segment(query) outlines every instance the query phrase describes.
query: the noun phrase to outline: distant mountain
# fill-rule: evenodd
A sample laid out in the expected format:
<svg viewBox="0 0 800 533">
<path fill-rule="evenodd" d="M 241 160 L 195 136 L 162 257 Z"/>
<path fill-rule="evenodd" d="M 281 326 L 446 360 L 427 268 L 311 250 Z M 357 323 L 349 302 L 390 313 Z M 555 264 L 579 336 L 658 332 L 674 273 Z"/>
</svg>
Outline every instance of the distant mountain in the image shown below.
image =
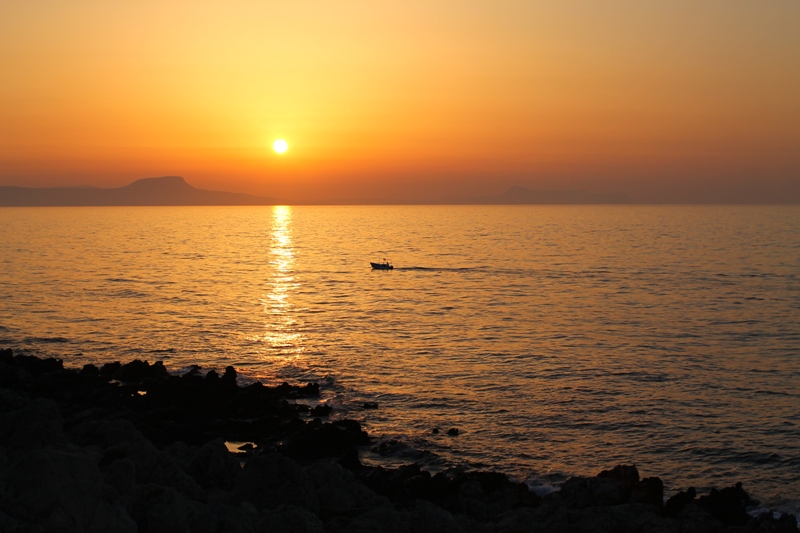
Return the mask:
<svg viewBox="0 0 800 533">
<path fill-rule="evenodd" d="M 140 179 L 129 185 L 118 188 L 33 188 L 0 186 L 0 206 L 158 206 L 223 205 L 273 205 L 280 202 L 273 198 L 261 197 L 238 193 L 211 191 L 196 188 L 190 185 L 181 176 L 168 176 L 163 177 Z"/>
<path fill-rule="evenodd" d="M 453 203 L 498 205 L 529 204 L 547 204 L 551 205 L 564 204 L 626 204 L 631 202 L 625 194 L 617 193 L 593 193 L 581 190 L 567 191 L 556 191 L 552 190 L 540 191 L 535 191 L 519 186 L 513 186 L 502 194 L 494 196 L 467 198 L 448 202 Z"/>
</svg>

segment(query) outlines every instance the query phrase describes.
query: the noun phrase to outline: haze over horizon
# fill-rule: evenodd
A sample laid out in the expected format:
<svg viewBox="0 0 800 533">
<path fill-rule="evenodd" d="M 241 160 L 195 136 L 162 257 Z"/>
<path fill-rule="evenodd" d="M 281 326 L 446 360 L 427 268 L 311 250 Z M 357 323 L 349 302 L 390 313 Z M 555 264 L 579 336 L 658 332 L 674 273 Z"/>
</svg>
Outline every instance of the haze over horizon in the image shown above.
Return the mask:
<svg viewBox="0 0 800 533">
<path fill-rule="evenodd" d="M 0 184 L 27 187 L 121 187 L 146 176 L 181 175 L 198 188 L 280 198 L 295 203 L 352 200 L 382 202 L 426 202 L 449 196 L 494 196 L 515 185 L 534 190 L 584 190 L 597 194 L 624 194 L 636 203 L 800 203 L 800 3 L 795 1 L 691 0 L 521 1 L 467 3 L 454 1 L 294 3 L 206 0 L 123 4 L 78 0 L 71 2 L 10 3 L 4 6 L 0 29 Z M 289 144 L 285 154 L 272 149 L 278 138 Z"/>
</svg>

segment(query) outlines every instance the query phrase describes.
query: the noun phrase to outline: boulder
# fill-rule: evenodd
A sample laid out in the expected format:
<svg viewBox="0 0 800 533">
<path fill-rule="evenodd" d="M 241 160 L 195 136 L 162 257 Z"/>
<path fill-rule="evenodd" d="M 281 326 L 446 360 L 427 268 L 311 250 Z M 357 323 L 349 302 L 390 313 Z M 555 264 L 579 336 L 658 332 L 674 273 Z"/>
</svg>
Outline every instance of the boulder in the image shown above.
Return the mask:
<svg viewBox="0 0 800 533">
<path fill-rule="evenodd" d="M 136 487 L 128 505 L 128 512 L 135 521 L 139 533 L 190 533 L 193 512 L 191 502 L 177 491 L 172 488 L 154 484 L 143 484 Z"/>
<path fill-rule="evenodd" d="M 305 470 L 314 486 L 320 506 L 320 514 L 327 517 L 339 515 L 353 515 L 363 512 L 367 509 L 384 505 L 390 505 L 387 499 L 379 496 L 355 478 L 354 474 L 337 463 L 325 462 L 319 462 L 308 466 Z"/>
<path fill-rule="evenodd" d="M 594 478 L 574 477 L 566 481 L 562 486 L 559 494 L 561 499 L 570 507 L 580 509 L 592 506 L 598 506 L 602 507 L 620 505 L 631 501 L 635 492 L 637 503 L 654 503 L 663 497 L 663 487 L 659 478 L 650 478 L 644 483 L 639 480 L 639 473 L 635 466 L 620 465 L 611 470 L 603 471 Z"/>
<path fill-rule="evenodd" d="M 682 491 L 669 498 L 665 504 L 664 512 L 666 516 L 676 517 L 687 505 L 693 502 L 696 496 L 696 490 L 692 487 L 691 487 L 685 491 Z"/>
<path fill-rule="evenodd" d="M 106 454 L 112 454 L 113 459 L 128 459 L 135 465 L 136 485 L 154 485 L 172 488 L 188 498 L 197 501 L 206 501 L 206 495 L 199 485 L 181 467 L 169 454 L 156 448 L 150 443 L 146 441 L 142 443 L 134 443 L 124 442 L 116 444 L 113 448 L 106 450 Z"/>
<path fill-rule="evenodd" d="M 252 503 L 256 508 L 269 510 L 274 509 L 281 505 L 291 505 L 305 509 L 315 513 L 319 511 L 320 505 L 314 485 L 302 467 L 286 456 L 277 453 L 261 454 L 250 458 L 237 478 L 235 484 L 234 493 L 237 500 Z"/>
<path fill-rule="evenodd" d="M 332 411 L 332 407 L 328 404 L 320 404 L 310 409 L 311 416 L 318 417 L 322 417 L 329 416 Z"/>
<path fill-rule="evenodd" d="M 416 500 L 413 505 L 408 511 L 409 530 L 415 533 L 458 533 L 464 530 L 455 520 L 451 513 L 425 500 Z"/>
<path fill-rule="evenodd" d="M 643 479 L 637 483 L 632 492 L 630 499 L 631 503 L 638 503 L 651 505 L 659 509 L 663 509 L 664 505 L 664 490 L 663 483 L 659 477 L 649 477 Z"/>
<path fill-rule="evenodd" d="M 575 508 L 584 508 L 593 505 L 592 491 L 589 486 L 589 478 L 577 476 L 569 479 L 563 483 L 559 491 L 555 493 L 568 507 Z"/>
<path fill-rule="evenodd" d="M 79 375 L 85 378 L 89 378 L 91 379 L 100 377 L 100 369 L 96 365 L 89 363 L 91 364 L 85 364 L 82 368 Z"/>
<path fill-rule="evenodd" d="M 113 487 L 122 496 L 126 496 L 131 493 L 136 483 L 136 466 L 134 462 L 128 459 L 124 458 L 109 460 L 105 458 L 101 461 L 100 468 L 103 478 L 107 484 Z"/>
<path fill-rule="evenodd" d="M 760 514 L 749 522 L 747 530 L 751 532 L 792 533 L 798 533 L 797 518 L 792 514 L 784 513 L 778 518 L 774 518 L 772 511 Z"/>
<path fill-rule="evenodd" d="M 91 456 L 79 451 L 40 449 L 28 453 L 13 465 L 9 471 L 8 484 L 11 493 L 20 506 L 41 525 L 50 529 L 62 528 L 88 532 L 136 532 L 136 526 L 122 506 L 115 491 L 105 483 L 95 462 Z"/>
<path fill-rule="evenodd" d="M 8 514 L 0 508 L 0 530 L 4 533 L 48 533 L 44 527 L 26 520 Z M 8 506 L 8 502 L 2 502 L 2 508 L 6 508 Z"/>
<path fill-rule="evenodd" d="M 54 401 L 38 398 L 23 404 L 21 408 L 15 409 L 0 413 L 0 446 L 6 447 L 12 456 L 18 452 L 25 453 L 35 449 L 65 445 L 69 442 L 68 436 L 63 432 L 63 420 L 57 405 Z"/>
<path fill-rule="evenodd" d="M 408 514 L 397 510 L 390 506 L 385 506 L 372 509 L 361 514 L 349 521 L 334 521 L 326 525 L 331 533 L 365 533 L 369 532 L 380 533 L 412 533 L 409 522 Z"/>
<path fill-rule="evenodd" d="M 358 422 L 347 420 L 342 420 L 323 424 L 319 419 L 314 419 L 287 438 L 283 451 L 289 455 L 304 460 L 314 460 L 327 457 L 341 457 L 360 445 L 369 444 L 370 440 L 368 435 L 363 430 Z"/>
<path fill-rule="evenodd" d="M 119 372 L 123 365 L 119 362 L 104 363 L 100 369 L 100 375 L 108 379 L 114 379 L 115 375 Z"/>
<path fill-rule="evenodd" d="M 69 432 L 73 442 L 81 446 L 98 446 L 102 449 L 121 443 L 135 443 L 144 444 L 147 440 L 134 424 L 124 419 L 94 419 L 76 424 Z"/>
<path fill-rule="evenodd" d="M 281 505 L 272 510 L 264 512 L 261 519 L 258 524 L 257 531 L 267 533 L 275 532 L 288 533 L 323 533 L 324 529 L 323 524 L 318 517 L 306 509 L 290 505 Z"/>
<path fill-rule="evenodd" d="M 123 382 L 139 382 L 146 379 L 167 376 L 167 371 L 162 362 L 158 361 L 151 365 L 146 361 L 140 360 L 134 360 L 121 366 L 118 371 L 114 374 L 115 378 Z"/>
<path fill-rule="evenodd" d="M 746 510 L 747 506 L 752 506 L 758 504 L 759 502 L 751 498 L 743 488 L 741 483 L 737 483 L 735 486 L 725 488 L 721 490 L 712 489 L 709 495 L 700 497 L 697 501 L 697 505 L 706 511 L 721 522 L 726 526 L 741 526 L 746 524 L 751 519 Z"/>
<path fill-rule="evenodd" d="M 218 439 L 207 443 L 194 451 L 187 471 L 202 488 L 209 490 L 213 489 L 220 490 L 233 490 L 236 478 L 240 474 L 242 467 L 234 455 L 228 452 L 223 440 Z"/>
<path fill-rule="evenodd" d="M 618 465 L 613 468 L 614 469 L 601 471 L 597 476 L 599 478 L 605 478 L 617 480 L 626 491 L 631 492 L 635 489 L 639 482 L 640 478 L 638 470 L 635 465 Z"/>
</svg>

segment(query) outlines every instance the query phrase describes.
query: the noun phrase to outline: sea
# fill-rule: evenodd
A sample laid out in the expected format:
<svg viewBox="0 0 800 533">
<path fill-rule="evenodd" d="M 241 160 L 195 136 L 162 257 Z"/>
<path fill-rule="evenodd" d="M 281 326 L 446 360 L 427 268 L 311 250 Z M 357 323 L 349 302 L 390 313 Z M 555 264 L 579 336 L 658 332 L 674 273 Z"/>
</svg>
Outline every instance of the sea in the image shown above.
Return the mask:
<svg viewBox="0 0 800 533">
<path fill-rule="evenodd" d="M 800 206 L 345 206 L 0 208 L 0 346 L 20 353 L 61 358 L 68 367 L 138 359 L 161 362 L 177 373 L 197 364 L 208 370 L 234 365 L 243 383 L 319 382 L 335 416 L 360 420 L 375 442 L 363 450 L 363 462 L 391 466 L 414 462 L 434 471 L 463 468 L 501 471 L 545 494 L 573 475 L 592 475 L 619 464 L 635 464 L 643 476 L 660 476 L 669 495 L 693 485 L 699 492 L 740 482 L 767 509 L 800 514 Z M 393 263 L 393 271 L 371 270 L 370 260 Z"/>
</svg>

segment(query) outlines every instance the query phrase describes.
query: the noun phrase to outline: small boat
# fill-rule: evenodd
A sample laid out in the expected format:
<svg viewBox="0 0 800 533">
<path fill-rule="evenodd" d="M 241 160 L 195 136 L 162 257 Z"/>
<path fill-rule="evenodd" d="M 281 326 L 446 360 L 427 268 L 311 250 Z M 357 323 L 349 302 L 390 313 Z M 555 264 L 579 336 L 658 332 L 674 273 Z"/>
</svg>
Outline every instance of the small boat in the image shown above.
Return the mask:
<svg viewBox="0 0 800 533">
<path fill-rule="evenodd" d="M 372 262 L 370 262 L 372 269 L 377 270 L 389 270 L 393 269 L 393 267 L 388 261 L 384 259 L 384 262 L 380 263 Z"/>
</svg>

